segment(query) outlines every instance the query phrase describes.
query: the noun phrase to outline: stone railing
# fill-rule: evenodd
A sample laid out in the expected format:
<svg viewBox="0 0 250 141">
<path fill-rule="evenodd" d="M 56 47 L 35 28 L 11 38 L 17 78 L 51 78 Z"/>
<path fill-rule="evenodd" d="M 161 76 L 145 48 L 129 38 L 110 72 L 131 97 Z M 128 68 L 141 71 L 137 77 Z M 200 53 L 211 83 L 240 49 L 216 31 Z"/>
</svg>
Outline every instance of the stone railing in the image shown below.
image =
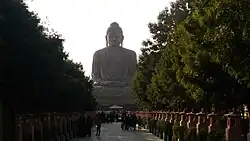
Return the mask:
<svg viewBox="0 0 250 141">
<path fill-rule="evenodd" d="M 194 113 L 192 112 L 188 113 L 184 112 L 149 112 L 138 111 L 136 114 L 142 126 L 147 129 L 153 134 L 157 136 L 165 141 L 242 141 L 246 140 L 246 136 L 248 129 L 248 119 L 244 118 L 237 114 L 232 113 L 226 114 L 221 115 L 221 114 L 210 113 L 210 114 L 202 112 L 198 113 Z"/>
<path fill-rule="evenodd" d="M 77 121 L 79 118 L 79 114 L 58 114 L 54 113 L 52 114 L 48 113 L 50 114 L 34 115 L 17 115 L 16 118 L 16 124 L 15 141 L 64 141 L 68 141 L 73 138 L 76 137 L 77 129 Z"/>
</svg>

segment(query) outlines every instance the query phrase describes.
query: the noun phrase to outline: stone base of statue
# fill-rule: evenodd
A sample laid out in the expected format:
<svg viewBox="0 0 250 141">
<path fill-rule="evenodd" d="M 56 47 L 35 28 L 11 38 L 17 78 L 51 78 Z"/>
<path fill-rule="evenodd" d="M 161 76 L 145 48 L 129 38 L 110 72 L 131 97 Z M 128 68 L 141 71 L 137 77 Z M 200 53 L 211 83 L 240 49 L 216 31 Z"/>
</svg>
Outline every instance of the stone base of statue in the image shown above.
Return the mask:
<svg viewBox="0 0 250 141">
<path fill-rule="evenodd" d="M 117 105 L 121 106 L 125 108 L 132 107 L 130 106 L 134 107 L 135 105 L 135 103 L 132 94 L 132 90 L 131 86 L 123 87 L 111 87 L 95 86 L 93 91 L 93 95 L 94 95 L 96 99 L 98 104 L 99 104 L 99 107 L 108 107 L 113 105 Z"/>
</svg>

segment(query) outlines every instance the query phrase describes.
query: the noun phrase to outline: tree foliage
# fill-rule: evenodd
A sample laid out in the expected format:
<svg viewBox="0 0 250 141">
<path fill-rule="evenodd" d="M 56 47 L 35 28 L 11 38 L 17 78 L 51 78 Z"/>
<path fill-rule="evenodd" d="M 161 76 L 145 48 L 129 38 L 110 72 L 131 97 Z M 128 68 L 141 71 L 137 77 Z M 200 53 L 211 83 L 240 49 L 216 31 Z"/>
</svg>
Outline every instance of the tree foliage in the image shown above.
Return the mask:
<svg viewBox="0 0 250 141">
<path fill-rule="evenodd" d="M 160 50 L 157 57 L 150 54 L 142 54 L 137 67 L 137 73 L 142 70 L 149 71 L 147 67 L 148 63 L 141 65 L 140 62 L 146 58 L 149 60 L 158 60 L 155 64 L 151 66 L 151 70 L 155 70 L 151 74 L 150 79 L 143 84 L 147 84 L 146 89 L 137 85 L 134 86 L 133 92 L 138 101 L 142 100 L 136 89 L 140 89 L 147 90 L 142 95 L 152 103 L 151 109 L 164 109 L 168 107 L 195 107 L 196 106 L 210 109 L 213 106 L 219 109 L 235 108 L 243 104 L 249 104 L 248 98 L 249 88 L 249 63 L 249 29 L 250 29 L 249 5 L 250 1 L 244 0 L 219 1 L 215 0 L 200 1 L 196 0 L 178 0 L 172 4 L 169 11 L 166 9 L 161 12 L 158 21 L 153 29 L 160 29 L 156 32 L 150 32 L 154 35 L 151 40 L 152 44 L 149 52 L 153 51 L 152 46 L 157 46 Z M 141 82 L 141 78 L 150 76 L 145 74 L 141 77 L 135 76 L 135 85 Z M 158 35 L 160 32 L 164 37 Z M 168 31 L 166 27 L 171 27 Z M 151 31 L 153 27 L 149 27 Z M 145 46 L 142 51 L 146 48 Z M 160 27 L 166 28 L 162 29 Z"/>
<path fill-rule="evenodd" d="M 53 32 L 49 32 L 44 26 L 40 24 L 40 20 L 34 12 L 29 11 L 27 5 L 22 2 L 2 1 L 0 7 L 0 57 L 1 67 L 0 71 L 1 93 L 1 98 L 4 102 L 13 107 L 20 112 L 59 112 L 80 111 L 88 109 L 93 109 L 95 106 L 95 100 L 92 96 L 92 82 L 84 73 L 82 65 L 74 62 L 68 58 L 68 54 L 64 51 L 63 40 L 60 34 Z"/>
</svg>

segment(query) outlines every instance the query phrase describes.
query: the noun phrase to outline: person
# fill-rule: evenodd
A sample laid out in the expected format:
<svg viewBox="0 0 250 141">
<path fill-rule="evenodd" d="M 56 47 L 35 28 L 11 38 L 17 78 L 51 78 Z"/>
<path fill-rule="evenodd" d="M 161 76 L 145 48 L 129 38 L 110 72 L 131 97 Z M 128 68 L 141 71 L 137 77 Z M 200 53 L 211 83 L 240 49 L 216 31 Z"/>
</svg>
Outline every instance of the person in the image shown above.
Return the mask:
<svg viewBox="0 0 250 141">
<path fill-rule="evenodd" d="M 123 114 L 122 112 L 121 118 L 122 122 L 121 127 L 122 130 L 125 130 L 126 119 L 127 117 L 125 111 Z"/>
<path fill-rule="evenodd" d="M 102 111 L 100 114 L 102 123 L 106 122 L 105 121 L 105 116 L 106 116 L 104 112 Z"/>
<path fill-rule="evenodd" d="M 134 131 L 136 130 L 137 118 L 135 114 L 132 114 L 131 119 L 131 124 Z"/>
<path fill-rule="evenodd" d="M 130 114 L 127 114 L 125 117 L 125 124 L 124 128 L 125 130 L 129 130 L 130 122 Z"/>
<path fill-rule="evenodd" d="M 109 125 L 110 121 L 110 114 L 108 112 L 106 116 L 107 118 L 107 122 Z"/>
<path fill-rule="evenodd" d="M 119 122 L 119 117 L 118 113 L 115 113 L 115 121 L 118 122 Z"/>
<path fill-rule="evenodd" d="M 96 136 L 100 136 L 101 130 L 101 121 L 100 117 L 101 119 L 100 115 L 97 115 L 96 119 L 95 123 L 96 121 Z"/>
<path fill-rule="evenodd" d="M 142 126 L 142 120 L 140 116 L 139 116 L 137 120 L 138 128 L 138 130 L 141 130 Z"/>
<path fill-rule="evenodd" d="M 112 124 L 114 119 L 113 112 L 111 112 L 109 113 L 110 119 L 110 123 Z"/>
<path fill-rule="evenodd" d="M 92 126 L 93 124 L 92 119 L 89 115 L 87 118 L 87 124 L 86 122 L 87 126 L 87 134 L 90 138 L 91 136 L 91 132 Z"/>
</svg>

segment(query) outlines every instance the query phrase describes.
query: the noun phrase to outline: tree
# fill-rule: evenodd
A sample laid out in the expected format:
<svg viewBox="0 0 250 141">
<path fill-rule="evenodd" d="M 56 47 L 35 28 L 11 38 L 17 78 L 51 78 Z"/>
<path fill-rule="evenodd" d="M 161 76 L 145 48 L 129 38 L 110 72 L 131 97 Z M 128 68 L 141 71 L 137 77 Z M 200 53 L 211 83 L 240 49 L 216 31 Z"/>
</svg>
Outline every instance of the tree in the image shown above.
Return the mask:
<svg viewBox="0 0 250 141">
<path fill-rule="evenodd" d="M 172 107 L 176 107 L 176 100 L 181 100 L 186 107 L 190 107 L 190 103 L 194 107 L 211 109 L 212 105 L 219 109 L 237 108 L 243 104 L 249 104 L 248 98 L 249 88 L 249 51 L 248 47 L 249 43 L 249 17 L 247 13 L 249 13 L 249 1 L 244 0 L 222 1 L 214 1 L 180 0 L 172 4 L 169 12 L 165 11 L 160 14 L 157 24 L 151 27 L 153 38 L 150 42 L 150 47 L 142 49 L 142 56 L 138 64 L 137 72 L 141 78 L 148 78 L 146 79 L 139 79 L 135 77 L 134 89 L 143 91 L 140 96 L 136 90 L 134 92 L 138 99 L 142 94 L 146 99 L 152 103 L 152 109 L 164 109 L 168 106 Z M 154 64 L 150 64 L 148 60 L 155 60 Z M 146 73 L 139 73 L 140 71 L 148 72 L 150 75 Z M 144 53 L 146 49 L 148 53 Z"/>
<path fill-rule="evenodd" d="M 172 68 L 172 64 L 174 63 L 170 61 L 173 56 L 171 54 L 171 49 L 169 48 L 169 44 L 172 40 L 171 35 L 174 34 L 174 30 L 179 23 L 185 20 L 185 19 L 188 15 L 190 9 L 188 9 L 188 4 L 186 0 L 180 0 L 173 3 L 172 2 L 170 9 L 170 13 L 165 12 L 165 16 L 160 16 L 162 17 L 161 21 L 168 21 L 164 23 L 166 28 L 167 26 L 169 30 L 162 31 L 160 32 L 164 32 L 165 36 L 164 40 L 160 39 L 156 39 L 158 40 L 162 40 L 159 45 L 160 47 L 164 49 L 161 54 L 161 58 L 159 60 L 158 64 L 156 65 L 156 69 L 155 73 L 152 78 L 152 82 L 150 86 L 150 90 L 149 97 L 151 94 L 151 99 L 155 101 L 153 102 L 156 104 L 155 108 L 158 109 L 164 109 L 168 107 L 175 107 L 176 105 L 176 101 L 182 102 L 182 101 L 186 100 L 185 89 L 177 82 L 176 77 L 175 71 Z"/>
<path fill-rule="evenodd" d="M 27 6 L 23 3 L 14 3 L 10 1 L 5 1 L 1 3 L 0 10 L 1 15 L 0 26 L 0 49 L 1 56 L 0 60 L 1 64 L 0 77 L 2 89 L 1 97 L 4 101 L 5 104 L 14 108 L 19 112 L 53 112 L 57 111 L 64 112 L 71 110 L 72 111 L 88 109 L 92 109 L 95 105 L 95 101 L 92 95 L 92 81 L 87 77 L 85 75 L 81 65 L 68 59 L 68 56 L 63 47 L 63 40 L 59 34 L 54 32 L 49 32 L 44 26 L 40 24 L 40 20 L 35 13 L 28 11 Z"/>
<path fill-rule="evenodd" d="M 248 27 L 248 18 L 246 12 L 248 8 L 241 5 L 248 5 L 248 1 L 234 1 L 237 3 L 227 1 L 223 2 L 214 3 L 211 8 L 207 8 L 205 3 L 197 4 L 199 3 L 194 3 L 193 7 L 196 7 L 197 10 L 193 12 L 192 16 L 189 17 L 184 25 L 184 30 L 191 37 L 188 41 L 194 43 L 185 48 L 187 52 L 192 52 L 189 56 L 204 56 L 202 57 L 197 57 L 195 67 L 191 67 L 190 71 L 195 72 L 196 74 L 196 79 L 201 80 L 197 83 L 203 92 L 199 94 L 192 94 L 195 96 L 202 94 L 199 100 L 205 99 L 218 106 L 224 104 L 224 107 L 236 107 L 241 104 L 245 103 L 244 99 L 248 90 L 246 83 L 243 82 L 242 79 L 248 81 L 247 76 L 243 73 L 248 65 L 248 49 L 244 47 L 246 46 L 246 41 L 249 40 L 244 34 Z M 200 60 L 199 58 L 207 58 L 205 62 Z M 234 9 L 234 11 L 230 11 L 224 12 L 228 9 Z M 183 58 L 188 58 L 183 52 Z M 185 65 L 188 66 L 188 60 Z M 225 105 L 226 103 L 230 103 L 230 105 Z M 245 66 L 243 68 L 242 62 Z M 236 20 L 240 18 L 242 20 Z"/>
<path fill-rule="evenodd" d="M 167 38 L 166 39 L 166 34 L 162 31 L 166 30 L 170 30 L 170 27 L 168 27 L 163 23 L 168 21 L 166 21 L 161 20 L 168 14 L 168 9 L 166 8 L 159 14 L 158 19 L 159 21 L 156 23 L 149 23 L 149 25 L 148 26 L 152 35 L 152 39 L 148 39 L 144 41 L 143 41 L 142 45 L 145 46 L 140 50 L 142 51 L 142 55 L 140 55 L 138 64 L 137 65 L 137 69 L 135 77 L 134 76 L 133 89 L 132 87 L 133 94 L 138 104 L 145 108 L 145 107 L 148 109 L 152 109 L 152 99 L 149 99 L 148 94 L 148 88 L 151 82 L 151 79 L 155 71 L 155 67 L 160 58 L 160 56 L 162 49 L 162 45 Z"/>
<path fill-rule="evenodd" d="M 173 50 L 172 54 L 176 54 L 173 58 L 173 62 L 179 62 L 180 59 L 182 63 L 176 63 L 174 68 L 178 75 L 177 76 L 178 81 L 184 86 L 191 98 L 197 101 L 202 107 L 206 105 L 208 109 L 214 105 L 219 109 L 234 108 L 246 102 L 246 94 L 248 91 L 247 84 L 242 81 L 242 77 L 247 82 L 247 76 L 245 75 L 240 76 L 246 68 L 248 60 L 248 55 L 247 48 L 244 47 L 247 39 L 244 32 L 247 28 L 247 18 L 246 13 L 247 7 L 241 6 L 249 3 L 246 1 L 238 1 L 235 3 L 230 1 L 218 2 L 212 4 L 204 2 L 200 3 L 197 1 L 192 1 L 191 7 L 194 9 L 185 21 L 177 26 L 173 35 L 173 42 L 170 43 Z M 243 19 L 241 20 L 231 20 L 240 17 Z M 236 11 L 227 11 L 227 9 L 233 9 Z M 244 67 L 240 65 L 243 63 Z"/>
<path fill-rule="evenodd" d="M 187 0 L 180 0 L 171 4 L 170 10 L 166 8 L 159 14 L 157 23 L 150 23 L 149 26 L 150 32 L 152 35 L 152 39 L 144 41 L 144 48 L 142 48 L 142 54 L 139 60 L 137 70 L 137 74 L 141 75 L 136 75 L 134 83 L 134 93 L 136 97 L 140 101 L 145 101 L 145 99 L 154 105 L 150 107 L 158 109 L 166 106 L 170 103 L 169 97 L 165 97 L 166 93 L 170 96 L 170 91 L 178 87 L 178 84 L 172 85 L 170 81 L 166 80 L 167 76 L 165 71 L 171 71 L 171 65 L 168 64 L 171 62 L 167 62 L 166 58 L 162 58 L 162 53 L 167 47 L 167 41 L 170 40 L 169 37 L 173 31 L 175 26 L 183 20 L 188 15 Z M 162 68 L 162 64 L 163 65 L 168 68 Z M 167 82 L 170 85 L 166 86 Z M 138 91 L 139 87 L 141 89 Z M 145 78 L 147 79 L 142 79 Z"/>
<path fill-rule="evenodd" d="M 95 108 L 95 100 L 92 96 L 92 82 L 89 78 L 85 76 L 81 65 L 70 61 L 66 52 L 64 52 L 63 41 L 64 41 L 58 33 L 50 32 L 42 25 L 40 24 L 40 20 L 35 13 L 29 11 L 26 5 L 22 2 L 16 2 L 8 0 L 2 0 L 0 7 L 0 62 L 1 66 L 0 73 L 0 86 L 1 92 L 0 97 L 2 109 L 3 129 L 3 140 L 14 140 L 15 134 L 14 136 L 16 126 L 15 123 L 15 113 L 22 113 L 55 112 L 66 112 L 90 110 Z"/>
</svg>

